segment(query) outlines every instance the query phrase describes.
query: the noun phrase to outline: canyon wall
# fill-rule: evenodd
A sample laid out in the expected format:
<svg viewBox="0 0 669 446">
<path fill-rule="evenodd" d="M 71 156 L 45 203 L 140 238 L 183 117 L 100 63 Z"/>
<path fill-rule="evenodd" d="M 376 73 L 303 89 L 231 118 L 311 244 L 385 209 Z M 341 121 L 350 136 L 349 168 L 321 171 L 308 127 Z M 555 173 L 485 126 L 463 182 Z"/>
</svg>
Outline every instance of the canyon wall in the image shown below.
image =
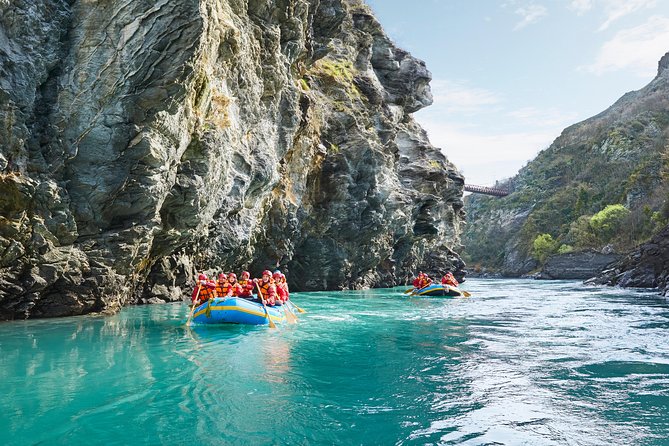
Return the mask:
<svg viewBox="0 0 669 446">
<path fill-rule="evenodd" d="M 52 0 L 14 0 L 0 4 L 0 320 L 116 311 L 125 304 L 180 300 L 196 271 L 282 268 L 294 290 L 325 290 L 402 285 L 418 269 L 438 272 L 449 267 L 461 276 L 463 264 L 456 252 L 463 221 L 462 175 L 433 145 L 410 114 L 432 103 L 426 64 L 394 45 L 366 5 L 356 0 L 181 0 L 110 0 L 105 2 Z"/>
</svg>

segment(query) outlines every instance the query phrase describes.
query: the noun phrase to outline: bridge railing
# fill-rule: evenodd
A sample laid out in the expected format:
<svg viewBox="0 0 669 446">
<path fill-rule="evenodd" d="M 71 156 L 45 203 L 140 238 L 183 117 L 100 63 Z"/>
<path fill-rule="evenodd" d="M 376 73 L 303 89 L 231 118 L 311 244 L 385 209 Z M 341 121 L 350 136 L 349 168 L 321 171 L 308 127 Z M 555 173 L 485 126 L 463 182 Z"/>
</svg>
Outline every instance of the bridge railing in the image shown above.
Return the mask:
<svg viewBox="0 0 669 446">
<path fill-rule="evenodd" d="M 502 197 L 509 195 L 510 191 L 507 189 L 489 187 L 473 185 L 466 184 L 464 187 L 464 190 L 469 192 L 488 195 Z"/>
</svg>

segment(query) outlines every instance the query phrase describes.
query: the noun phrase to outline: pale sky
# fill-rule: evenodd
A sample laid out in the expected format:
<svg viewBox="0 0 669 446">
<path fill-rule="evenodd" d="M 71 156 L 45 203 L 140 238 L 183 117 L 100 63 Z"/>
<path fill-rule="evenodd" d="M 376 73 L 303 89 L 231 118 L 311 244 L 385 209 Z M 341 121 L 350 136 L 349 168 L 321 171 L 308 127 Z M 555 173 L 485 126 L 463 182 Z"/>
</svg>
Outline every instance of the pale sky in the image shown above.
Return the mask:
<svg viewBox="0 0 669 446">
<path fill-rule="evenodd" d="M 669 0 L 367 0 L 387 32 L 397 45 L 425 61 L 432 74 L 433 105 L 416 113 L 415 117 L 428 132 L 431 141 L 461 170 L 469 184 L 491 185 L 497 180 L 511 177 L 541 150 L 549 146 L 564 128 L 605 110 L 626 92 L 640 89 L 656 76 L 658 60 L 669 50 Z"/>
</svg>

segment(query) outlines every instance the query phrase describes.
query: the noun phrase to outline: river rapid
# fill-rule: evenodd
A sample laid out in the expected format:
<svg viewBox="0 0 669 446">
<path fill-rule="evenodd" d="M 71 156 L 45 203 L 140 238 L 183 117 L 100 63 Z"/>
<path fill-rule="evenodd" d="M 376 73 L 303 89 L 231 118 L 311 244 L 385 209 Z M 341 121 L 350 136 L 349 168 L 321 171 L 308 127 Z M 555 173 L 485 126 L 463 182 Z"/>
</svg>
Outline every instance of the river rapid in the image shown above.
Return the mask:
<svg viewBox="0 0 669 446">
<path fill-rule="evenodd" d="M 127 308 L 113 317 L 84 317 L 0 323 L 0 445 L 46 444 L 287 445 L 353 444 L 574 445 L 669 445 L 669 304 L 652 291 L 589 287 L 576 282 L 472 279 L 462 286 L 473 294 L 471 298 L 407 298 L 402 289 L 294 294 L 292 299 L 305 310 L 298 323 L 273 330 L 266 327 L 233 326 L 185 328 L 188 309 L 184 303 Z"/>
</svg>

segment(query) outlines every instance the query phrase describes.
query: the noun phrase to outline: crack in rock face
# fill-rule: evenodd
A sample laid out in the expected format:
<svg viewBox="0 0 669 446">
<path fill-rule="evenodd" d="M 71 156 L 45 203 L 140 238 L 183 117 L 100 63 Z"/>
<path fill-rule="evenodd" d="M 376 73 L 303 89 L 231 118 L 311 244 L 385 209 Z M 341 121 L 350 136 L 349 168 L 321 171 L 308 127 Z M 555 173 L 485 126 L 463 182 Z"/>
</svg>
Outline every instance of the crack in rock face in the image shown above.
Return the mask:
<svg viewBox="0 0 669 446">
<path fill-rule="evenodd" d="M 464 180 L 455 167 L 430 142 L 410 114 L 431 103 L 430 74 L 424 63 L 392 44 L 366 5 L 356 0 L 220 1 L 112 0 L 99 4 L 61 0 L 14 0 L 11 6 L 0 2 L 0 280 L 0 319 L 61 316 L 94 312 L 113 312 L 128 304 L 181 300 L 196 271 L 282 269 L 293 290 L 326 290 L 404 285 L 418 269 L 438 274 L 448 267 L 461 277 L 464 264 L 456 252 L 464 218 L 462 196 Z"/>
</svg>

